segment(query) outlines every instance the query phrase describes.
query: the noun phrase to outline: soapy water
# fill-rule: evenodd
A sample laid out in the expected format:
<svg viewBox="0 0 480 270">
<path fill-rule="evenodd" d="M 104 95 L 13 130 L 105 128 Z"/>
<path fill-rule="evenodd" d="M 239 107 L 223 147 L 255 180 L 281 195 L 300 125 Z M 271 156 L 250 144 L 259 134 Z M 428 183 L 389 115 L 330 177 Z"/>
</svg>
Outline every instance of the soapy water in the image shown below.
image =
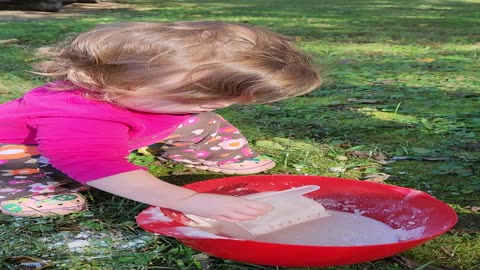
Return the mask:
<svg viewBox="0 0 480 270">
<path fill-rule="evenodd" d="M 315 200 L 320 204 L 327 207 L 326 216 L 310 221 L 285 228 L 266 234 L 256 236 L 252 241 L 285 244 L 321 246 L 356 246 L 377 245 L 394 243 L 421 238 L 424 234 L 426 222 L 428 218 L 418 219 L 417 214 L 421 213 L 420 209 L 410 209 L 408 214 L 389 217 L 389 212 L 396 213 L 401 205 L 389 203 L 385 205 L 379 202 L 378 209 L 359 209 L 355 198 L 340 201 L 327 199 Z M 235 238 L 222 234 L 216 234 L 200 228 L 195 228 L 188 226 L 175 226 L 167 230 L 173 237 L 184 236 L 199 238 L 226 238 L 242 240 L 246 239 Z M 148 218 L 142 223 L 159 222 L 169 223 L 175 221 L 165 215 L 159 208 L 155 207 L 144 211 Z M 381 210 L 387 213 L 386 223 L 368 217 L 370 211 L 377 212 Z M 398 229 L 391 228 L 390 224 Z M 398 222 L 400 218 L 403 222 Z M 327 208 L 337 209 L 332 210 Z"/>
<path fill-rule="evenodd" d="M 326 210 L 329 216 L 305 223 L 293 226 L 267 234 L 259 236 L 253 240 L 261 242 L 302 245 L 323 246 L 358 246 L 373 245 L 395 243 L 401 241 L 420 238 L 426 227 L 420 227 L 412 230 L 394 229 L 386 224 L 371 218 L 356 213 L 352 213 L 330 210 Z"/>
<path fill-rule="evenodd" d="M 421 226 L 409 229 L 403 228 L 395 229 L 384 223 L 363 215 L 364 211 L 345 212 L 332 210 L 326 210 L 327 216 L 308 222 L 288 227 L 268 234 L 260 235 L 252 241 L 286 244 L 320 246 L 360 246 L 396 243 L 400 241 L 404 241 L 418 239 L 422 237 L 425 230 L 425 226 Z M 222 235 L 216 235 L 200 229 L 187 226 L 177 226 L 173 227 L 165 228 L 165 232 L 172 236 L 176 237 L 185 236 L 197 238 L 210 238 L 237 239 Z M 174 221 L 166 217 L 159 208 L 151 208 L 146 213 L 148 217 L 141 223 L 145 225 L 151 222 L 161 222 L 170 223 Z"/>
</svg>

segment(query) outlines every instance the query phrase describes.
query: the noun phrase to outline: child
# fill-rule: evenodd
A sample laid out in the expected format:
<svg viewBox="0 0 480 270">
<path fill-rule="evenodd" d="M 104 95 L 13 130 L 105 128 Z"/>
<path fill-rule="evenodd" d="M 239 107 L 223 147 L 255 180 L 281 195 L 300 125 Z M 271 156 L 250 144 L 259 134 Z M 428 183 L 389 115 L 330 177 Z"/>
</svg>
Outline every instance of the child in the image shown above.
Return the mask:
<svg viewBox="0 0 480 270">
<path fill-rule="evenodd" d="M 0 167 L 0 198 L 2 212 L 10 215 L 31 216 L 71 213 L 85 208 L 85 202 L 70 179 L 107 192 L 144 203 L 229 222 L 252 219 L 265 214 L 272 208 L 268 205 L 232 196 L 197 192 L 159 180 L 142 167 L 129 163 L 127 157 L 130 151 L 160 142 L 163 157 L 194 168 L 229 174 L 251 174 L 268 170 L 276 165 L 273 161 L 259 156 L 235 127 L 211 111 L 234 104 L 256 104 L 272 102 L 308 93 L 320 85 L 320 79 L 306 55 L 302 53 L 284 37 L 263 29 L 243 24 L 219 22 L 184 22 L 168 23 L 136 22 L 103 25 L 82 33 L 55 46 L 41 49 L 40 56 L 46 58 L 36 66 L 39 74 L 55 79 L 52 83 L 33 89 L 20 98 L 0 105 Z"/>
</svg>

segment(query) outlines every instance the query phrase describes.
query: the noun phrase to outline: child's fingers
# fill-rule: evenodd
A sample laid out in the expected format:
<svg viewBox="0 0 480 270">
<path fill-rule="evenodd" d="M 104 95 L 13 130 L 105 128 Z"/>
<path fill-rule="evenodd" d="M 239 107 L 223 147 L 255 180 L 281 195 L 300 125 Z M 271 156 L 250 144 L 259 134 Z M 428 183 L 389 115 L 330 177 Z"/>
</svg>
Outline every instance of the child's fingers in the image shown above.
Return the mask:
<svg viewBox="0 0 480 270">
<path fill-rule="evenodd" d="M 236 213 L 248 216 L 255 218 L 259 216 L 262 216 L 268 213 L 270 211 L 258 209 L 250 207 L 246 206 L 248 207 L 243 207 L 235 211 Z"/>
<path fill-rule="evenodd" d="M 273 209 L 273 207 L 271 205 L 262 203 L 255 201 L 251 200 L 248 200 L 248 203 L 245 205 L 251 208 L 263 211 L 269 211 Z"/>
<path fill-rule="evenodd" d="M 219 216 L 215 217 L 212 217 L 213 219 L 221 221 L 228 222 L 232 223 L 242 221 L 240 220 L 231 218 L 224 216 Z"/>
<path fill-rule="evenodd" d="M 255 219 L 258 215 L 247 214 L 243 213 L 236 211 L 238 212 L 232 212 L 222 216 L 233 220 L 239 221 Z"/>
</svg>

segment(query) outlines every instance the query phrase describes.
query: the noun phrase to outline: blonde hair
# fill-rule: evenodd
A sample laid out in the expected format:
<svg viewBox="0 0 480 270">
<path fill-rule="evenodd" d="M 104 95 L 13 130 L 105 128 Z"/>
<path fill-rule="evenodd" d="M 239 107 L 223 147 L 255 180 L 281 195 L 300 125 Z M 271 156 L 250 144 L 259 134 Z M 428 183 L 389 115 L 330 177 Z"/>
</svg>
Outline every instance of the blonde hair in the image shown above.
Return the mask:
<svg viewBox="0 0 480 270">
<path fill-rule="evenodd" d="M 86 89 L 89 96 L 114 102 L 116 98 L 132 95 L 157 95 L 191 103 L 216 100 L 241 100 L 242 104 L 267 103 L 308 93 L 321 85 L 320 76 L 311 63 L 310 57 L 296 48 L 288 38 L 264 29 L 244 24 L 207 21 L 190 21 L 169 23 L 143 22 L 120 23 L 99 26 L 68 39 L 54 46 L 42 48 L 38 51 L 38 56 L 45 59 L 36 65 L 37 73 L 58 80 L 66 80 L 74 86 Z M 157 86 L 164 79 L 178 74 L 185 74 L 185 78 L 178 83 L 171 89 L 162 89 Z M 66 85 L 59 90 L 69 89 Z"/>
</svg>

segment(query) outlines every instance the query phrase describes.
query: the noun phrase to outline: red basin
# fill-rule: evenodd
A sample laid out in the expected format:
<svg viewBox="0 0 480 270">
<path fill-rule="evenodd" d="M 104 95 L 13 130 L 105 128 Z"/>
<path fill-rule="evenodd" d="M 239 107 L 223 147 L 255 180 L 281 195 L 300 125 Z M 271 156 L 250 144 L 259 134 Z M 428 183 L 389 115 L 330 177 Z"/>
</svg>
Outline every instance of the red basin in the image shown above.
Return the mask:
<svg viewBox="0 0 480 270">
<path fill-rule="evenodd" d="M 454 226 L 457 221 L 457 216 L 454 210 L 446 204 L 423 192 L 407 188 L 390 185 L 338 178 L 315 176 L 283 175 L 255 175 L 249 176 L 228 177 L 193 183 L 184 186 L 197 191 L 234 195 L 244 195 L 257 192 L 282 190 L 305 185 L 319 185 L 321 189 L 306 195 L 311 198 L 316 199 L 328 209 L 347 212 L 362 211 L 363 215 L 380 221 L 396 229 L 413 230 L 422 227 L 423 233 L 412 238 L 395 243 L 363 246 L 323 246 L 280 244 L 237 239 L 198 233 L 194 233 L 181 222 L 186 219 L 181 213 L 168 209 L 161 209 L 153 206 L 146 209 L 138 215 L 137 222 L 141 228 L 157 234 L 174 237 L 184 244 L 194 249 L 218 257 L 248 263 L 273 266 L 294 267 L 317 267 L 353 264 L 375 260 L 391 256 L 420 245 L 444 233 Z"/>
</svg>

